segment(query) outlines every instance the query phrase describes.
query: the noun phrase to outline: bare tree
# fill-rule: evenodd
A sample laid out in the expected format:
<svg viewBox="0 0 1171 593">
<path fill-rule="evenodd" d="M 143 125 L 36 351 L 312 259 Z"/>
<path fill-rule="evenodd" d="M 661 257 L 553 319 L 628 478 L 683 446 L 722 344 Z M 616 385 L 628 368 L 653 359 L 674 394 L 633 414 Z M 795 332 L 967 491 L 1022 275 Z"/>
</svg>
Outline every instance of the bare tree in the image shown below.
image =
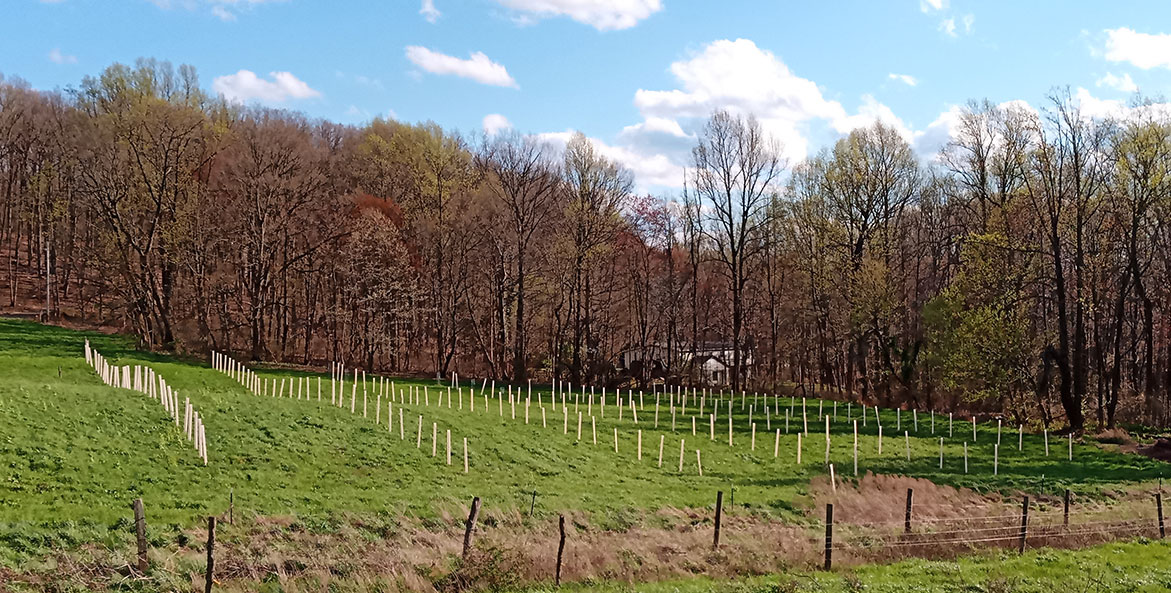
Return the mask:
<svg viewBox="0 0 1171 593">
<path fill-rule="evenodd" d="M 528 266 L 534 235 L 547 219 L 558 196 L 559 175 L 556 164 L 549 156 L 548 148 L 534 137 L 513 132 L 497 136 L 481 153 L 482 166 L 488 167 L 487 186 L 502 208 L 513 238 L 515 291 L 515 329 L 512 342 L 512 373 L 514 380 L 525 381 L 528 372 L 527 349 L 528 340 L 526 306 Z"/>
<path fill-rule="evenodd" d="M 701 231 L 712 244 L 715 258 L 722 263 L 731 298 L 731 323 L 730 334 L 732 346 L 731 386 L 734 391 L 742 389 L 743 336 L 745 313 L 744 291 L 752 261 L 761 251 L 761 233 L 770 196 L 778 190 L 776 185 L 784 169 L 779 144 L 767 137 L 754 117 L 742 118 L 719 110 L 712 115 L 700 135 L 699 142 L 692 152 L 691 190 L 706 210 Z"/>
</svg>

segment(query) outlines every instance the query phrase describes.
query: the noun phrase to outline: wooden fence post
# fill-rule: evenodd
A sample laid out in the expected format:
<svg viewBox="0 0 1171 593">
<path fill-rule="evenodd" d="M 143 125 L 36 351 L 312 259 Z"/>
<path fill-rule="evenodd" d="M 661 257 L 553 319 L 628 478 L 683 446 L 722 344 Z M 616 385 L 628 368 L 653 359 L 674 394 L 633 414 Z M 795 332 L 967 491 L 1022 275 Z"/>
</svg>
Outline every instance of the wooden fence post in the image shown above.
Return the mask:
<svg viewBox="0 0 1171 593">
<path fill-rule="evenodd" d="M 145 532 L 146 527 L 145 522 L 144 508 L 142 499 L 140 498 L 134 500 L 132 505 L 135 519 L 135 528 L 137 548 L 138 564 L 138 572 L 145 574 L 149 567 L 147 555 L 147 542 Z"/>
<path fill-rule="evenodd" d="M 558 550 L 557 555 L 555 579 L 555 585 L 560 588 L 562 571 L 563 555 L 566 538 L 565 519 L 564 515 L 559 515 L 559 529 L 560 533 Z"/>
<path fill-rule="evenodd" d="M 722 491 L 717 491 L 717 495 L 715 511 L 714 533 L 713 540 L 713 550 L 717 549 L 719 545 L 722 514 L 722 501 L 723 495 Z"/>
<path fill-rule="evenodd" d="M 913 499 L 913 489 L 908 487 L 906 497 L 904 531 L 907 535 L 911 533 L 911 523 Z"/>
<path fill-rule="evenodd" d="M 474 530 L 481 502 L 479 496 L 474 497 L 466 524 L 463 544 L 462 557 L 466 559 L 470 549 Z"/>
<path fill-rule="evenodd" d="M 833 523 L 833 503 L 827 503 L 826 508 L 825 531 L 824 566 L 824 571 L 830 571 L 832 567 Z"/>
<path fill-rule="evenodd" d="M 1029 503 L 1029 496 L 1024 496 L 1023 500 L 1019 538 L 1018 553 L 1022 555 L 1025 550 L 1027 534 Z"/>
<path fill-rule="evenodd" d="M 1157 493 L 1156 494 L 1157 514 L 1158 518 L 1159 535 L 1160 539 L 1165 538 L 1165 528 L 1163 512 L 1162 497 L 1161 492 Z"/>
<path fill-rule="evenodd" d="M 1069 521 L 1069 515 L 1071 498 L 1071 494 L 1070 489 L 1066 488 L 1064 494 L 1064 501 L 1063 522 L 1063 526 L 1068 527 Z"/>
<path fill-rule="evenodd" d="M 208 518 L 207 560 L 206 576 L 205 585 L 205 593 L 211 593 L 213 584 L 214 566 L 214 549 L 215 537 L 216 519 L 213 515 Z"/>
</svg>

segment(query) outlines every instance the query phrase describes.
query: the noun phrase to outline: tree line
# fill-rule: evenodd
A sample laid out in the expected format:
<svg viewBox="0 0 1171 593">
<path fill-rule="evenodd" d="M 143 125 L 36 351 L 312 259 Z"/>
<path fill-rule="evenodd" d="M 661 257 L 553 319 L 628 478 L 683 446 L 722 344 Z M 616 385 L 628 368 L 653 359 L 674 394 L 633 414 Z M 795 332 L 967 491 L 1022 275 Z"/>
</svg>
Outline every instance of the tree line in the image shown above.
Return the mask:
<svg viewBox="0 0 1171 593">
<path fill-rule="evenodd" d="M 1089 117 L 1068 90 L 1054 90 L 1043 108 L 973 101 L 961 109 L 951 139 L 938 154 L 920 158 L 899 131 L 881 123 L 857 129 L 801 162 L 791 163 L 754 118 L 716 111 L 698 133 L 681 193 L 659 196 L 636 194 L 632 174 L 577 133 L 561 150 L 524 134 L 464 135 L 431 122 L 415 124 L 379 119 L 354 127 L 283 110 L 230 104 L 203 91 L 193 68 L 144 59 L 131 66 L 116 64 L 64 91 L 37 91 L 18 79 L 0 80 L 0 231 L 10 310 L 42 310 L 52 319 L 128 330 L 150 349 L 230 351 L 254 361 L 314 364 L 341 359 L 370 370 L 612 385 L 697 384 L 692 354 L 704 343 L 727 343 L 731 389 L 833 393 L 862 403 L 1004 413 L 1018 420 L 1083 429 L 1133 421 L 1166 426 L 1171 395 L 1171 324 L 1166 314 L 1171 273 L 1171 117 L 1157 104 L 1138 100 L 1120 117 Z M 630 351 L 662 362 L 618 368 L 619 354 Z"/>
</svg>

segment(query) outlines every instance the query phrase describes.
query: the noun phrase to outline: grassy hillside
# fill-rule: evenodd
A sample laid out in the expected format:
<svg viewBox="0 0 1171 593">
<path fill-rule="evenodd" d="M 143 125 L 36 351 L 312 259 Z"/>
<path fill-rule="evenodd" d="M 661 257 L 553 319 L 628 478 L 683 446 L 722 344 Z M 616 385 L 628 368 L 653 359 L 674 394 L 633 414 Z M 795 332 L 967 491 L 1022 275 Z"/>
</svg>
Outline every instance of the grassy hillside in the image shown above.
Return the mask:
<svg viewBox="0 0 1171 593">
<path fill-rule="evenodd" d="M 238 516 L 290 516 L 324 530 L 341 515 L 387 519 L 406 514 L 424 519 L 455 514 L 474 496 L 481 496 L 487 509 L 528 511 L 535 490 L 537 517 L 564 511 L 587 512 L 600 527 L 628 525 L 645 510 L 710 506 L 717 490 L 735 489 L 736 507 L 787 521 L 808 521 L 810 480 L 826 473 L 824 424 L 817 420 L 818 401 L 808 401 L 809 427 L 801 465 L 795 464 L 798 419 L 785 432 L 784 411 L 771 410 L 771 433 L 759 407 L 752 412 L 758 431 L 755 451 L 750 449 L 749 411 L 734 398 L 735 445 L 727 446 L 727 403 L 723 403 L 713 443 L 706 418 L 698 421 L 698 436 L 691 435 L 691 413 L 678 415 L 674 432 L 664 398 L 655 430 L 653 396 L 647 395 L 636 427 L 627 408 L 619 422 L 612 399 L 597 425 L 598 445 L 594 445 L 587 415 L 581 442 L 576 439 L 576 410 L 571 406 L 570 435 L 563 434 L 561 406 L 554 412 L 542 391 L 549 426 L 542 428 L 540 408 L 534 403 L 526 426 L 521 405 L 514 420 L 507 402 L 478 403 L 437 407 L 440 386 L 432 382 L 395 381 L 396 387 L 429 384 L 432 405 L 405 405 L 406 439 L 400 439 L 396 403 L 393 430 L 387 431 L 384 399 L 381 425 L 375 423 L 373 386 L 367 389 L 368 417 L 362 418 L 362 389 L 358 390 L 356 412 L 329 405 L 329 375 L 323 379 L 323 402 L 317 402 L 315 374 L 310 400 L 259 397 L 202 362 L 137 352 L 126 338 L 66 330 L 22 321 L 0 320 L 0 467 L 0 563 L 18 565 L 31 557 L 92 541 L 120 547 L 127 542 L 131 499 L 144 498 L 152 536 L 161 544 L 210 515 L 226 512 L 233 491 Z M 917 433 L 910 413 L 902 413 L 901 427 L 910 433 L 910 461 L 894 410 L 881 412 L 886 439 L 879 455 L 873 409 L 859 440 L 859 471 L 918 476 L 940 483 L 986 490 L 1059 491 L 1066 486 L 1086 495 L 1160 478 L 1161 463 L 1076 442 L 1071 463 L 1063 439 L 1052 439 L 1048 458 L 1040 435 L 1026 435 L 1020 452 L 1015 429 L 1005 426 L 997 476 L 992 472 L 996 425 L 980 425 L 977 442 L 971 443 L 971 424 L 957 420 L 950 439 L 945 416 L 937 416 L 933 436 L 928 414 L 920 414 Z M 114 364 L 149 364 L 204 415 L 211 463 L 205 468 L 157 403 L 135 391 L 106 387 L 85 362 L 82 343 L 86 338 Z M 832 426 L 831 458 L 839 478 L 852 478 L 852 426 L 843 403 Z M 450 428 L 456 449 L 450 467 L 444 458 L 443 436 Z M 470 441 L 470 473 L 462 473 L 462 438 Z M 287 379 L 307 374 L 261 369 L 264 378 Z M 431 422 L 439 424 L 439 455 L 431 457 Z M 416 449 L 418 415 L 424 416 L 423 446 Z M 657 467 L 659 436 L 666 440 L 663 467 Z M 683 473 L 678 472 L 680 439 L 686 439 Z M 963 473 L 963 443 L 969 442 L 969 473 Z M 635 455 L 638 429 L 643 430 L 643 459 Z M 781 429 L 779 457 L 772 456 L 776 429 Z M 939 437 L 945 437 L 943 470 L 939 468 Z M 695 448 L 702 451 L 703 475 L 697 473 Z M 614 428 L 619 430 L 619 453 L 614 453 Z M 825 402 L 823 412 L 832 416 L 832 402 Z"/>
</svg>

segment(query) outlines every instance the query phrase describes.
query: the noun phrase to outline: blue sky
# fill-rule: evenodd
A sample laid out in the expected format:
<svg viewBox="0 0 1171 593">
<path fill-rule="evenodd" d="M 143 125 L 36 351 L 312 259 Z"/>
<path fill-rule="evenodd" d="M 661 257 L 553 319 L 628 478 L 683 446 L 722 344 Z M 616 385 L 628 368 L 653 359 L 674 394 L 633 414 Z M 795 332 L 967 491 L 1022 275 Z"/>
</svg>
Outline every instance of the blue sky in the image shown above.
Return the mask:
<svg viewBox="0 0 1171 593">
<path fill-rule="evenodd" d="M 21 77 L 38 89 L 65 88 L 111 64 L 148 56 L 196 66 L 205 87 L 238 100 L 300 110 L 310 115 L 355 124 L 380 115 L 407 121 L 431 120 L 466 133 L 509 126 L 562 143 L 571 130 L 581 130 L 612 157 L 635 171 L 640 188 L 663 192 L 680 185 L 688 151 L 705 116 L 718 107 L 757 115 L 792 162 L 829 144 L 850 129 L 880 119 L 897 126 L 927 159 L 945 142 L 956 107 L 971 99 L 1024 102 L 1038 108 L 1052 88 L 1069 84 L 1091 112 L 1121 112 L 1137 88 L 1146 96 L 1171 95 L 1171 7 L 1163 2 L 1018 2 L 947 0 L 914 0 L 854 2 L 659 0 L 0 0 L 5 35 L 0 36 L 0 74 Z"/>
</svg>

